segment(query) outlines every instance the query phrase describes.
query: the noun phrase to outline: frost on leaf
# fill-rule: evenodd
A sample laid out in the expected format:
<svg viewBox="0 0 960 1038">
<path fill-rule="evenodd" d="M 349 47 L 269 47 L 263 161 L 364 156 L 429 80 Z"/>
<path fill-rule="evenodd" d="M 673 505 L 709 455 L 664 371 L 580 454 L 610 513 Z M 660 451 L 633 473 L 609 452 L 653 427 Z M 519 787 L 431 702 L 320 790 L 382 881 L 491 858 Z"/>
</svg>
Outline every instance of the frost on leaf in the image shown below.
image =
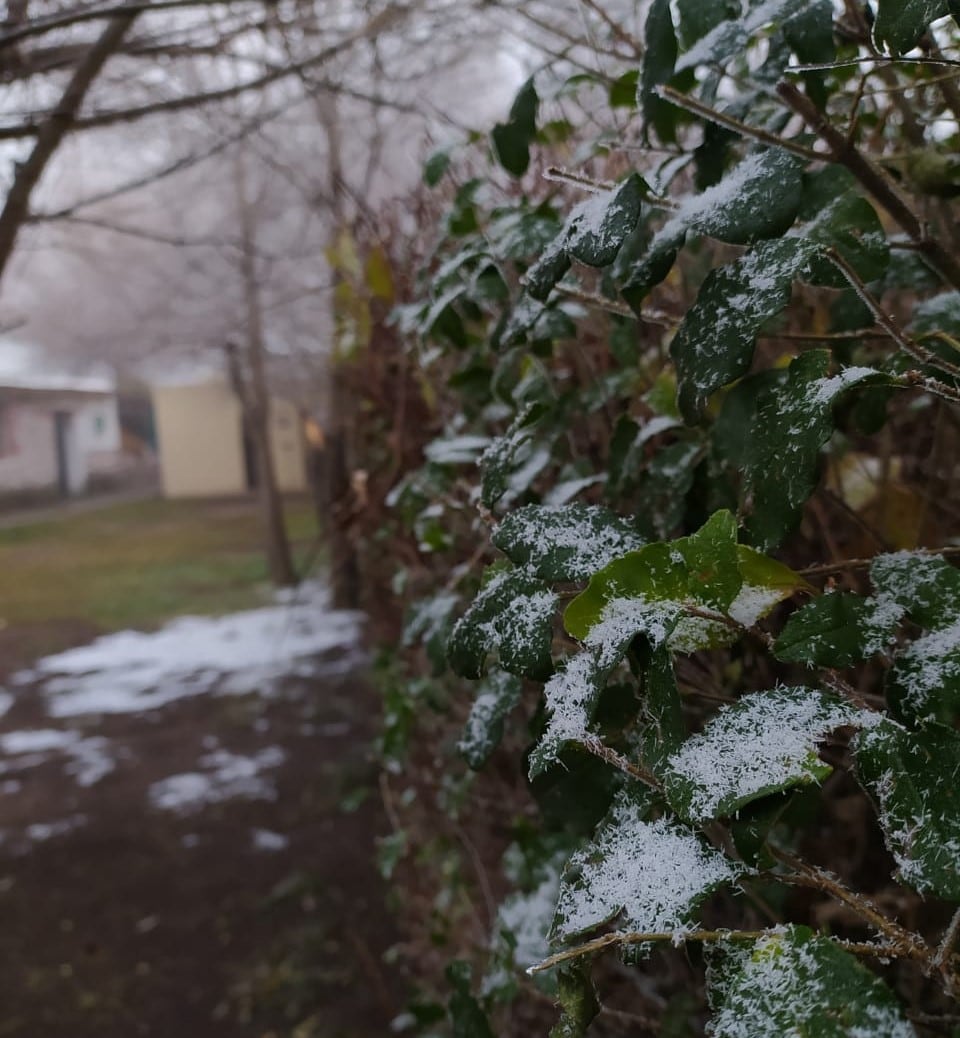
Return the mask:
<svg viewBox="0 0 960 1038">
<path fill-rule="evenodd" d="M 536 299 L 545 300 L 555 285 L 570 267 L 572 258 L 594 267 L 606 266 L 613 262 L 620 247 L 639 219 L 642 200 L 647 191 L 644 180 L 635 172 L 615 188 L 592 195 L 573 209 L 559 234 L 546 248 L 537 262 L 531 267 L 526 276 L 527 290 Z"/>
<path fill-rule="evenodd" d="M 695 822 L 730 815 L 753 800 L 801 784 L 821 781 L 832 769 L 817 756 L 817 744 L 838 726 L 867 724 L 875 717 L 833 697 L 802 686 L 755 693 L 720 711 L 699 734 L 690 738 L 667 760 L 666 791 L 672 807 L 683 817 Z"/>
<path fill-rule="evenodd" d="M 480 457 L 481 481 L 481 499 L 486 507 L 491 508 L 501 501 L 506 504 L 527 491 L 535 478 L 550 462 L 549 441 L 543 437 L 541 427 L 545 414 L 544 407 L 534 405 L 522 411 L 503 435 L 493 440 Z"/>
<path fill-rule="evenodd" d="M 581 740 L 586 736 L 609 670 L 601 668 L 594 653 L 585 651 L 569 659 L 563 669 L 554 674 L 546 684 L 544 690 L 545 708 L 549 719 L 540 741 L 531 754 L 529 761 L 529 779 L 534 779 L 555 761 L 564 743 Z"/>
<path fill-rule="evenodd" d="M 518 678 L 503 671 L 490 673 L 477 687 L 476 697 L 457 748 L 472 769 L 480 769 L 501 741 L 506 717 L 520 702 L 522 686 Z"/>
<path fill-rule="evenodd" d="M 573 504 L 562 506 L 528 505 L 514 511 L 505 517 L 493 534 L 493 541 L 514 563 L 531 566 L 539 576 L 547 580 L 574 581 L 585 580 L 615 558 L 641 546 L 644 542 L 628 521 L 600 506 Z"/>
<path fill-rule="evenodd" d="M 732 263 L 712 270 L 705 279 L 694 303 L 687 312 L 671 344 L 671 354 L 677 366 L 680 408 L 689 423 L 697 421 L 707 400 L 713 392 L 746 374 L 752 363 L 757 334 L 763 323 L 784 309 L 790 299 L 792 282 L 806 262 L 811 248 L 797 238 L 785 238 L 761 243 Z"/>
<path fill-rule="evenodd" d="M 902 617 L 906 613 L 925 632 L 898 655 L 887 679 L 891 699 L 903 715 L 912 718 L 933 718 L 946 721 L 954 718 L 960 710 L 960 571 L 940 556 L 916 552 L 899 552 L 876 557 L 871 568 L 871 577 L 876 589 L 874 598 L 877 614 Z"/>
<path fill-rule="evenodd" d="M 527 569 L 512 569 L 494 574 L 453 629 L 447 648 L 448 659 L 453 670 L 462 677 L 475 678 L 482 676 L 489 654 L 496 652 L 502 667 L 507 671 L 543 680 L 551 670 L 552 625 L 558 599 L 556 594 Z"/>
<path fill-rule="evenodd" d="M 699 904 L 721 885 L 736 880 L 739 868 L 685 827 L 664 818 L 649 822 L 643 819 L 644 809 L 626 794 L 620 795 L 591 846 L 573 855 L 564 874 L 553 927 L 554 939 L 567 940 L 614 919 L 620 928 L 634 932 L 682 934 Z"/>
<path fill-rule="evenodd" d="M 730 947 L 728 967 L 711 968 L 711 1001 L 716 1011 L 707 1032 L 715 1038 L 769 1038 L 776 1035 L 821 1035 L 833 1038 L 916 1038 L 890 989 L 853 956 L 828 938 L 815 936 L 805 927 L 790 926 L 757 940 L 748 950 Z"/>
<path fill-rule="evenodd" d="M 606 660 L 612 652 L 622 655 L 631 637 L 644 633 L 655 647 L 665 641 L 670 650 L 686 652 L 728 644 L 741 635 L 737 625 L 752 626 L 776 604 L 804 585 L 804 581 L 788 568 L 736 542 L 736 522 L 730 512 L 717 512 L 696 534 L 673 541 L 651 544 L 622 556 L 594 575 L 585 591 L 571 602 L 564 615 L 567 631 L 598 650 Z"/>
<path fill-rule="evenodd" d="M 892 721 L 886 720 L 860 734 L 853 745 L 856 757 L 858 778 L 875 800 L 886 844 L 897 863 L 902 880 L 921 893 L 930 893 L 951 901 L 960 902 L 960 734 L 941 724 L 931 724 L 918 731 L 908 731 Z"/>
<path fill-rule="evenodd" d="M 786 384 L 774 391 L 769 402 L 760 412 L 759 419 L 765 433 L 748 457 L 746 480 L 752 494 L 752 512 L 745 523 L 755 543 L 765 551 L 776 547 L 800 519 L 803 506 L 817 485 L 817 463 L 820 450 L 834 432 L 832 408 L 839 398 L 854 386 L 888 381 L 888 376 L 867 367 L 850 368 L 829 377 L 830 355 L 827 351 L 812 350 L 800 355 L 791 363 Z"/>
</svg>

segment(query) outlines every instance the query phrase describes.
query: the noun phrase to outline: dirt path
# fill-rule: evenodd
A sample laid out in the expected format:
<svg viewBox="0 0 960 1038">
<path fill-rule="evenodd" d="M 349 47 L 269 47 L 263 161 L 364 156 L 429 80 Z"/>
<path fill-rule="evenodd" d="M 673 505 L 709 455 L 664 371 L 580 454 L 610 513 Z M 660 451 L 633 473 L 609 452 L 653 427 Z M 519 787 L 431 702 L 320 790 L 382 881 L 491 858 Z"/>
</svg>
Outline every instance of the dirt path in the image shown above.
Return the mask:
<svg viewBox="0 0 960 1038">
<path fill-rule="evenodd" d="M 372 858 L 374 836 L 384 830 L 368 749 L 376 713 L 375 698 L 357 671 L 331 651 L 310 676 L 283 679 L 266 694 L 217 695 L 212 689 L 145 712 L 57 719 L 50 713 L 50 694 L 40 681 L 6 686 L 16 697 L 0 724 L 0 1035 L 28 1038 L 114 1038 L 148 1035 L 200 1038 L 293 1035 L 302 1038 L 380 1038 L 399 1009 L 399 991 L 380 957 L 394 938 Z M 7 673 L 23 663 L 9 652 L 0 666 Z"/>
</svg>

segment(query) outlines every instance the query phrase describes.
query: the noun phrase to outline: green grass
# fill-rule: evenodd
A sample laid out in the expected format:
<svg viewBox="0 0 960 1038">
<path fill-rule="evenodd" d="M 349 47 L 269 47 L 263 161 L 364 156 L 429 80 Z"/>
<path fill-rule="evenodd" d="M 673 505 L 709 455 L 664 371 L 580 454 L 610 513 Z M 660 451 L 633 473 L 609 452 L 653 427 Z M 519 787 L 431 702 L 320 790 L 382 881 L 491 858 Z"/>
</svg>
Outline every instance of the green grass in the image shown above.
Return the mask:
<svg viewBox="0 0 960 1038">
<path fill-rule="evenodd" d="M 267 572 L 255 502 L 249 501 L 178 501 L 148 500 L 0 531 L 0 617 L 7 625 L 56 620 L 83 620 L 109 631 L 128 627 L 152 628 L 173 617 L 186 614 L 217 614 L 263 603 L 268 593 Z M 286 504 L 287 529 L 301 569 L 316 553 L 317 526 L 311 503 L 297 499 Z"/>
</svg>

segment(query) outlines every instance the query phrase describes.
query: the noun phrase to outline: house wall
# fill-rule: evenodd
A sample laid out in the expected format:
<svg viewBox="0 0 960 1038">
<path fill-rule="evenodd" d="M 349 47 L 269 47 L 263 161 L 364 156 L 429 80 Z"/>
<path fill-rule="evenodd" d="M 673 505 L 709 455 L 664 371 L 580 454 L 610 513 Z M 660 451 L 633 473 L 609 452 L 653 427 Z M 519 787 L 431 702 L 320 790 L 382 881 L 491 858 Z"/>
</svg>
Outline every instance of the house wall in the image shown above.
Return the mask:
<svg viewBox="0 0 960 1038">
<path fill-rule="evenodd" d="M 243 457 L 241 412 L 239 402 L 225 382 L 208 382 L 194 385 L 154 386 L 153 391 L 154 413 L 164 496 L 171 497 L 212 496 L 241 494 L 247 490 Z"/>
<path fill-rule="evenodd" d="M 104 397 L 87 400 L 78 405 L 73 413 L 74 433 L 80 452 L 85 459 L 90 473 L 112 473 L 122 467 L 122 443 L 117 401 L 116 397 Z"/>
<path fill-rule="evenodd" d="M 14 400 L 0 400 L 0 491 L 15 491 L 57 486 L 58 477 L 57 459 L 53 413 L 49 406 Z"/>
</svg>

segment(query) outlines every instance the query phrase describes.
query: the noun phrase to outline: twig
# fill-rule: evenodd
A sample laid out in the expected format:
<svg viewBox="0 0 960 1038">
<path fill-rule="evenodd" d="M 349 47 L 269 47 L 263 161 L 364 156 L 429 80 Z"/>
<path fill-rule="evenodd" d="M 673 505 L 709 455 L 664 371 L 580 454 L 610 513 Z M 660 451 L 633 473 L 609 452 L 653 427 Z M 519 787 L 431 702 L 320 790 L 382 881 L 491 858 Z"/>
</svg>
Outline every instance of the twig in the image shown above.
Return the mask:
<svg viewBox="0 0 960 1038">
<path fill-rule="evenodd" d="M 874 558 L 862 558 L 860 559 L 849 559 L 831 563 L 817 564 L 797 571 L 800 576 L 812 576 L 837 572 L 849 569 L 867 569 L 874 563 Z M 919 548 L 913 550 L 915 554 L 935 555 L 939 554 L 947 556 L 960 555 L 960 546 L 949 546 L 939 548 Z"/>
<path fill-rule="evenodd" d="M 797 143 L 757 127 L 751 126 L 725 113 L 719 111 L 699 101 L 668 86 L 662 86 L 656 89 L 659 96 L 681 108 L 726 128 L 742 136 L 753 139 L 765 144 L 783 149 L 809 161 L 823 161 L 824 155 Z"/>
<path fill-rule="evenodd" d="M 609 763 L 619 770 L 642 782 L 650 788 L 658 790 L 662 787 L 654 775 L 641 765 L 636 764 L 603 743 L 599 737 L 584 733 L 577 741 L 580 746 L 599 758 Z"/>
<path fill-rule="evenodd" d="M 768 937 L 782 936 L 782 931 L 778 929 L 748 930 L 702 930 L 646 933 L 624 932 L 609 933 L 552 955 L 527 969 L 527 973 L 533 975 L 575 959 L 594 954 L 612 946 L 626 946 L 645 943 L 668 943 L 679 945 L 689 942 L 707 943 L 732 942 L 752 942 Z M 852 953 L 883 958 L 890 957 L 905 957 L 901 951 L 895 947 L 865 942 L 854 942 L 838 941 L 841 946 Z"/>
<path fill-rule="evenodd" d="M 900 330 L 891 316 L 884 310 L 879 301 L 872 294 L 854 269 L 836 248 L 830 247 L 824 250 L 824 255 L 843 275 L 857 294 L 873 314 L 877 323 L 904 352 L 920 363 L 938 367 L 942 370 L 954 375 L 960 376 L 960 367 L 942 358 L 906 335 Z"/>
<path fill-rule="evenodd" d="M 915 959 L 929 968 L 931 964 L 931 950 L 921 937 L 884 915 L 863 896 L 849 889 L 838 879 L 775 847 L 768 845 L 776 858 L 793 869 L 793 873 L 785 875 L 777 874 L 771 877 L 778 882 L 818 890 L 829 895 L 848 907 L 886 938 L 890 945 L 891 952 L 895 957 Z"/>
<path fill-rule="evenodd" d="M 609 191 L 616 186 L 615 182 L 592 178 L 584 174 L 566 170 L 556 166 L 549 166 L 542 174 L 543 178 L 548 181 L 571 184 L 598 193 Z"/>
<path fill-rule="evenodd" d="M 941 274 L 956 288 L 960 289 L 960 263 L 936 240 L 928 237 L 924 225 L 880 169 L 858 150 L 829 120 L 808 97 L 787 81 L 781 81 L 777 86 L 777 91 L 783 101 L 807 123 L 827 145 L 830 151 L 830 158 L 846 167 L 888 212 L 901 227 L 918 245 Z"/>
<path fill-rule="evenodd" d="M 960 935 L 960 908 L 954 915 L 937 949 L 934 959 L 934 964 L 938 969 L 943 970 L 949 960 L 954 954 L 953 950 Z"/>
</svg>

